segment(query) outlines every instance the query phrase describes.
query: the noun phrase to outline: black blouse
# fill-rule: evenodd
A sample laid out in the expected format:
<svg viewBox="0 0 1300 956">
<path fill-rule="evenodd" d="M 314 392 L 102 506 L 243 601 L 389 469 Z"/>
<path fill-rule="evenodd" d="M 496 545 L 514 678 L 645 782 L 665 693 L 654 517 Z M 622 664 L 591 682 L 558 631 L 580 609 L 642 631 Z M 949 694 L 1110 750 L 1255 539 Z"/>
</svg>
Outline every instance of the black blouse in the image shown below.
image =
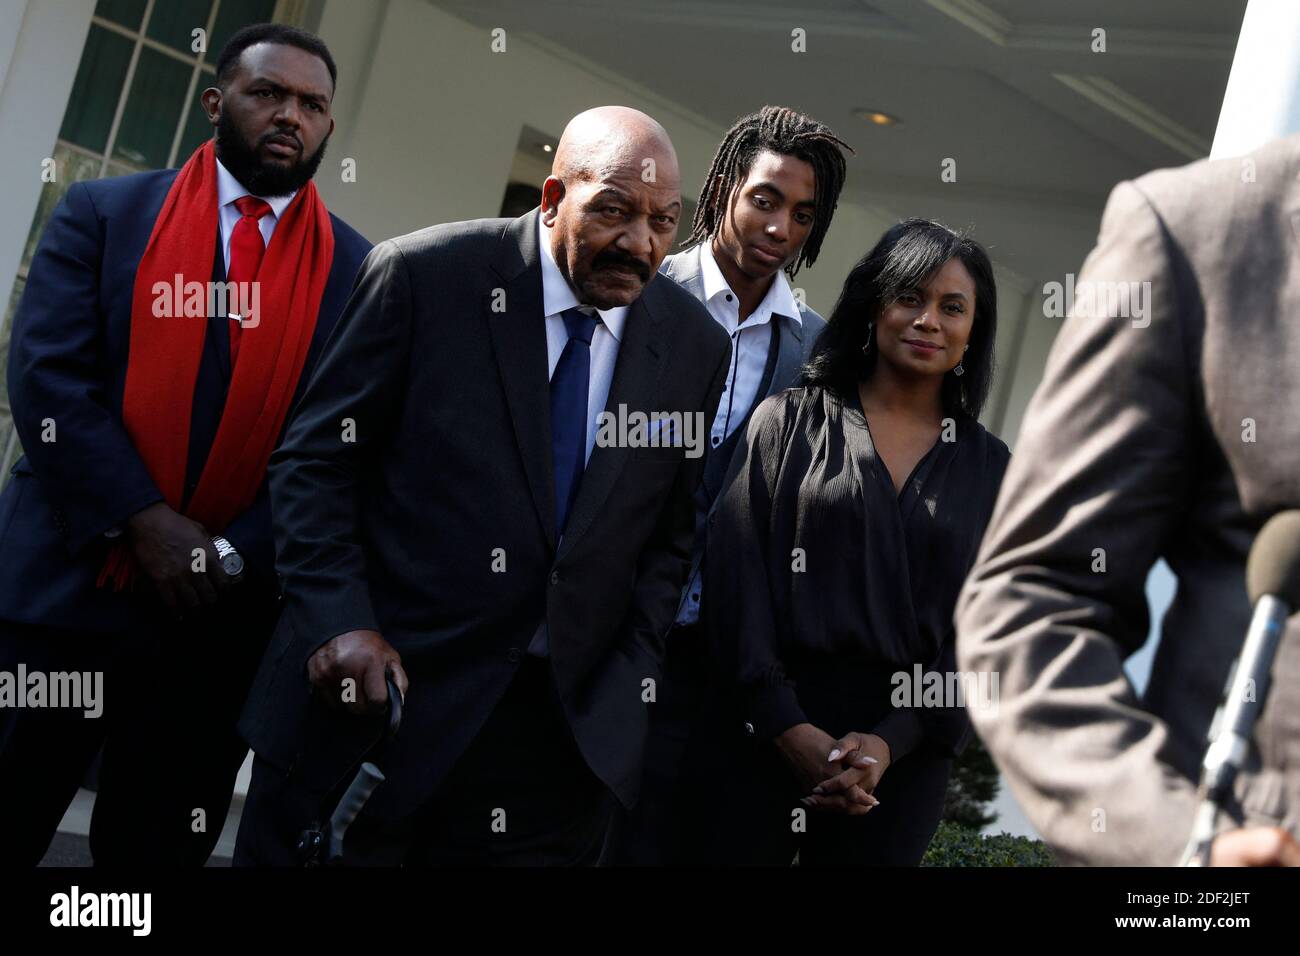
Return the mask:
<svg viewBox="0 0 1300 956">
<path fill-rule="evenodd" d="M 739 702 L 754 733 L 767 739 L 807 719 L 814 688 L 836 683 L 874 698 L 863 710 L 875 724 L 850 728 L 878 734 L 888 742 L 895 761 L 927 737 L 949 751 L 959 747 L 967 728 L 964 712 L 889 707 L 889 675 L 921 664 L 925 670 L 955 671 L 953 613 L 958 593 L 973 563 L 1010 456 L 1006 445 L 968 417 L 955 421 L 955 440 L 940 438 L 918 463 L 899 495 L 877 453 L 856 392 L 846 402 L 831 390 L 810 386 L 789 389 L 764 401 L 753 413 L 742 445 L 738 447 L 708 530 L 704 619 L 719 663 L 738 690 Z M 884 681 L 861 679 L 864 674 L 884 675 Z"/>
</svg>

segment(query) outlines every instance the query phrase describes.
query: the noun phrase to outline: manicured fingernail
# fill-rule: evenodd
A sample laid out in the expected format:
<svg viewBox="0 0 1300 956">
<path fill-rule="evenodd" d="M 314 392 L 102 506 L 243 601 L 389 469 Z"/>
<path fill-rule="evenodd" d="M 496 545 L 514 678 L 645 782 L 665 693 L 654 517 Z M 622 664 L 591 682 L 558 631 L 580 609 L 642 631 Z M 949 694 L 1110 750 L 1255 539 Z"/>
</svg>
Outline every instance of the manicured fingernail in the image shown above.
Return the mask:
<svg viewBox="0 0 1300 956">
<path fill-rule="evenodd" d="M 879 761 L 872 757 L 863 755 L 855 758 L 855 762 L 862 764 L 875 764 Z"/>
<path fill-rule="evenodd" d="M 837 748 L 834 748 L 830 753 L 828 757 L 828 761 L 834 761 L 841 755 L 841 751 Z"/>
<path fill-rule="evenodd" d="M 812 793 L 819 795 L 823 794 L 825 792 L 821 786 L 818 786 L 813 789 Z"/>
</svg>

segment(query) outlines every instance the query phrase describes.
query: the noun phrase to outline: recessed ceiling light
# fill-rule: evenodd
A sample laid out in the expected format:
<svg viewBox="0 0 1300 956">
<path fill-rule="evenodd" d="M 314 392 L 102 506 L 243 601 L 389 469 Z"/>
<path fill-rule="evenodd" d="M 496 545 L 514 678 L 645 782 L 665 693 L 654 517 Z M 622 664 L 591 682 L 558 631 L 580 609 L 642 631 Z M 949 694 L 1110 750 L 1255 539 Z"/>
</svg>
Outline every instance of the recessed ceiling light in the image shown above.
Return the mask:
<svg viewBox="0 0 1300 956">
<path fill-rule="evenodd" d="M 902 121 L 897 117 L 882 111 L 866 109 L 855 110 L 855 115 L 874 125 L 885 127 L 892 126 L 899 124 Z"/>
</svg>

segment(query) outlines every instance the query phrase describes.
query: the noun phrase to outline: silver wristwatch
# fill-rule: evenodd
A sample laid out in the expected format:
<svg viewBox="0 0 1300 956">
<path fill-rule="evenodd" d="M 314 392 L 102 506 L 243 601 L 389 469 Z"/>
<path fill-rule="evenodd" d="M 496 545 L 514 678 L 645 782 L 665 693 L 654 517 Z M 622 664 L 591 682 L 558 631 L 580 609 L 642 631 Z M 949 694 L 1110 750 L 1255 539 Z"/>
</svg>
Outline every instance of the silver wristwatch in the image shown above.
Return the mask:
<svg viewBox="0 0 1300 956">
<path fill-rule="evenodd" d="M 211 538 L 212 543 L 217 552 L 218 559 L 225 573 L 233 580 L 238 581 L 244 569 L 244 561 L 242 557 L 230 543 L 227 539 L 218 535 Z"/>
</svg>

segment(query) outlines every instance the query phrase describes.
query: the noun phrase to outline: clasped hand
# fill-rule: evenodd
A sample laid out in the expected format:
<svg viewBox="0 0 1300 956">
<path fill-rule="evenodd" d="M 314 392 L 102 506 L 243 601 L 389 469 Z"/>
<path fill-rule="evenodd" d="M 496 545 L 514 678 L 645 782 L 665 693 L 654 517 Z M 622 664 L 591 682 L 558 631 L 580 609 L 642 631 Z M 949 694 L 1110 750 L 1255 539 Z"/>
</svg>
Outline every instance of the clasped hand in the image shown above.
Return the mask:
<svg viewBox="0 0 1300 956">
<path fill-rule="evenodd" d="M 873 792 L 890 763 L 890 746 L 878 735 L 852 732 L 837 740 L 810 723 L 803 723 L 789 729 L 776 738 L 775 743 L 807 794 L 800 802 L 809 808 L 852 815 L 863 815 L 880 803 Z"/>
</svg>

